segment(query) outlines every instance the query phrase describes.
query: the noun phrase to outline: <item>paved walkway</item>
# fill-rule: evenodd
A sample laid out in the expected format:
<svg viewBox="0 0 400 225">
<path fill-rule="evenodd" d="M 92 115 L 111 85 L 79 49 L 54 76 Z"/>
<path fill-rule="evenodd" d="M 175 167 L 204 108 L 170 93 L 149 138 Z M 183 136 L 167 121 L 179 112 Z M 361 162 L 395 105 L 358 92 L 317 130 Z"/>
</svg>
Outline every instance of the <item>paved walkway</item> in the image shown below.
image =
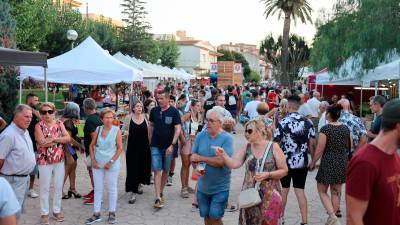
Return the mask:
<svg viewBox="0 0 400 225">
<path fill-rule="evenodd" d="M 133 205 L 128 204 L 129 195 L 124 192 L 125 173 L 125 160 L 124 155 L 120 158 L 123 166 L 120 175 L 118 187 L 119 187 L 119 196 L 117 214 L 117 224 L 140 225 L 200 225 L 204 223 L 197 212 L 191 212 L 191 199 L 183 199 L 179 196 L 180 190 L 180 184 L 179 173 L 181 165 L 180 160 L 177 160 L 176 173 L 174 180 L 174 185 L 170 187 L 166 187 L 165 194 L 166 202 L 165 207 L 161 210 L 157 211 L 153 210 L 154 194 L 153 186 L 144 186 L 144 195 L 139 195 L 135 204 Z M 316 172 L 312 172 L 308 176 L 306 187 L 306 193 L 309 203 L 309 224 L 316 225 L 325 224 L 327 215 L 320 201 L 316 188 L 316 182 L 315 180 Z M 85 219 L 89 218 L 92 214 L 92 206 L 83 205 L 82 199 L 69 199 L 62 202 L 63 211 L 66 217 L 65 222 L 61 223 L 50 220 L 50 224 L 71 225 L 84 224 Z M 19 222 L 20 225 L 30 225 L 39 224 L 40 212 L 40 208 L 39 199 L 27 199 L 25 207 L 25 212 L 22 216 Z M 286 210 L 286 224 L 291 225 L 300 224 L 301 221 L 296 199 L 292 190 L 289 196 L 288 204 Z M 90 184 L 83 159 L 82 155 L 79 159 L 77 173 L 77 188 L 80 194 L 86 194 L 90 189 Z M 243 180 L 243 168 L 233 171 L 231 185 L 230 202 L 235 202 L 241 187 Z M 226 212 L 223 220 L 225 225 L 237 225 L 238 217 L 238 212 Z M 243 129 L 240 127 L 237 134 L 234 135 L 235 149 L 245 145 L 245 141 L 243 134 Z M 103 214 L 103 219 L 107 219 L 107 199 L 104 199 L 102 216 Z M 35 189 L 38 191 L 39 188 L 36 181 Z M 342 211 L 346 210 L 342 202 Z M 341 219 L 342 224 L 345 224 L 344 219 Z M 105 222 L 100 222 L 96 224 L 105 224 Z M 70 186 L 66 183 L 66 187 Z"/>
</svg>

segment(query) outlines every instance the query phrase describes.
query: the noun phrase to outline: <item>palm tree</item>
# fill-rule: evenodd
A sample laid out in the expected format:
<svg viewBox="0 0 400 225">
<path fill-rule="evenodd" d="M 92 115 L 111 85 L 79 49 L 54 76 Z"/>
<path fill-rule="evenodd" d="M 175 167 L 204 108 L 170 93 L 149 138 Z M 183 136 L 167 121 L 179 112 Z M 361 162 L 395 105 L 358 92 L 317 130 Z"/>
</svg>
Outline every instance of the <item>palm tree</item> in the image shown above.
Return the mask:
<svg viewBox="0 0 400 225">
<path fill-rule="evenodd" d="M 264 14 L 267 18 L 274 14 L 278 12 L 278 17 L 280 18 L 283 12 L 284 16 L 284 22 L 282 40 L 282 50 L 281 55 L 282 59 L 281 70 L 281 75 L 280 79 L 283 86 L 291 87 L 292 85 L 289 79 L 287 70 L 288 64 L 288 53 L 289 37 L 291 21 L 292 17 L 296 22 L 296 19 L 300 19 L 302 23 L 312 22 L 311 15 L 312 9 L 310 5 L 307 0 L 260 0 L 264 3 L 265 9 Z"/>
</svg>

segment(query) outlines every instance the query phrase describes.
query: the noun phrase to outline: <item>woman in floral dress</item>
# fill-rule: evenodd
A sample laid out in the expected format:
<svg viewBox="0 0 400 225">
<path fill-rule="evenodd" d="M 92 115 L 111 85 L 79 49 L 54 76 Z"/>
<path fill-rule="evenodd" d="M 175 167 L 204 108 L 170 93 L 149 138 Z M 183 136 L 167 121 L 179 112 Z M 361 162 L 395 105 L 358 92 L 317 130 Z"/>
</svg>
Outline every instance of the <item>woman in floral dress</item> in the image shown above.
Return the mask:
<svg viewBox="0 0 400 225">
<path fill-rule="evenodd" d="M 239 225 L 278 225 L 283 208 L 282 199 L 280 193 L 281 189 L 279 179 L 287 175 L 288 170 L 284 154 L 278 144 L 271 142 L 271 132 L 261 120 L 250 120 L 245 126 L 245 136 L 249 143 L 243 148 L 236 152 L 232 159 L 224 152 L 220 150 L 215 153 L 223 157 L 226 165 L 232 169 L 240 168 L 245 163 L 245 178 L 242 186 L 242 190 L 255 187 L 256 182 L 260 182 L 260 188 L 259 192 L 262 200 L 261 204 L 252 207 L 241 209 L 239 215 Z M 264 154 L 267 154 L 265 162 L 263 167 L 259 173 L 262 161 Z"/>
</svg>

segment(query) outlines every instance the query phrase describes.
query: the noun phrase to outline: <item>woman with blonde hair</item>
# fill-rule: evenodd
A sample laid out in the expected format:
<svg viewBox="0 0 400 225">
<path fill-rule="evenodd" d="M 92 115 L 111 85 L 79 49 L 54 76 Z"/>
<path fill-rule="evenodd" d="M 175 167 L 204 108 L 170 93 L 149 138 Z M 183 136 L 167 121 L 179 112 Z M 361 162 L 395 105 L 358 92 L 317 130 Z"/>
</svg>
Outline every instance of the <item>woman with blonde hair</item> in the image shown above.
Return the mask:
<svg viewBox="0 0 400 225">
<path fill-rule="evenodd" d="M 54 176 L 53 212 L 53 216 L 58 222 L 62 222 L 64 220 L 64 216 L 61 210 L 62 191 L 65 171 L 64 160 L 64 145 L 70 142 L 70 136 L 61 121 L 55 119 L 56 108 L 53 103 L 45 102 L 40 107 L 39 113 L 41 114 L 41 120 L 35 127 L 35 137 L 38 149 L 37 156 L 37 162 L 40 175 L 39 179 L 40 187 L 41 224 L 45 225 L 49 224 L 49 195 L 52 177 Z"/>
<path fill-rule="evenodd" d="M 257 183 L 262 201 L 261 204 L 251 207 L 241 209 L 239 215 L 239 225 L 277 225 L 281 216 L 283 209 L 283 205 L 281 195 L 281 188 L 279 180 L 283 177 L 287 175 L 288 170 L 284 153 L 277 143 L 272 143 L 272 134 L 262 121 L 258 120 L 252 120 L 245 124 L 245 134 L 248 144 L 235 153 L 233 157 L 229 157 L 222 149 L 217 149 L 216 154 L 223 157 L 226 166 L 232 169 L 240 168 L 244 163 L 245 167 L 245 175 L 242 190 L 255 187 Z"/>
</svg>

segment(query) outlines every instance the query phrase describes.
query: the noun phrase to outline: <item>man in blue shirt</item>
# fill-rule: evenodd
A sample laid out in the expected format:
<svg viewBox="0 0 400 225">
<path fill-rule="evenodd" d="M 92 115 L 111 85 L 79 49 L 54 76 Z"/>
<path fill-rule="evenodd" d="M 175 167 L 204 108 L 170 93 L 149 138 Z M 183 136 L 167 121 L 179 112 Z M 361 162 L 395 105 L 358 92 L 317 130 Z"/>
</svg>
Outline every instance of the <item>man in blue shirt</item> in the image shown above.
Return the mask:
<svg viewBox="0 0 400 225">
<path fill-rule="evenodd" d="M 222 225 L 222 219 L 228 200 L 229 195 L 230 179 L 231 170 L 225 166 L 223 158 L 216 156 L 215 151 L 217 148 L 221 148 L 231 157 L 233 153 L 233 140 L 230 134 L 222 129 L 222 125 L 224 121 L 224 115 L 218 110 L 212 109 L 207 112 L 207 129 L 202 131 L 196 138 L 196 140 L 192 149 L 193 153 L 191 159 L 193 166 L 197 166 L 200 163 L 205 163 L 205 172 L 203 176 L 200 175 L 198 182 L 197 198 L 201 217 L 203 217 L 206 225 Z"/>
</svg>

